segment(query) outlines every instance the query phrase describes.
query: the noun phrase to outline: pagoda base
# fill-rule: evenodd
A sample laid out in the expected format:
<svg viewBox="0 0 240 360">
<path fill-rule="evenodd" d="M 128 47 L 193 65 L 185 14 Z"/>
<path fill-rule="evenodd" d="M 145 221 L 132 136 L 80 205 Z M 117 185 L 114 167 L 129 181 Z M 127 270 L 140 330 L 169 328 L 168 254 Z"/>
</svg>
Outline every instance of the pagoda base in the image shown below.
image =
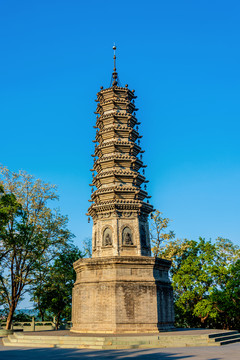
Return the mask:
<svg viewBox="0 0 240 360">
<path fill-rule="evenodd" d="M 168 271 L 171 265 L 170 261 L 157 258 L 138 256 L 131 257 L 110 257 L 87 259 L 80 259 L 74 263 L 74 267 L 77 274 L 77 278 L 73 289 L 72 322 L 73 325 L 71 331 L 82 333 L 109 333 L 113 334 L 136 333 L 153 333 L 170 330 L 174 328 L 173 294 L 168 275 Z"/>
</svg>

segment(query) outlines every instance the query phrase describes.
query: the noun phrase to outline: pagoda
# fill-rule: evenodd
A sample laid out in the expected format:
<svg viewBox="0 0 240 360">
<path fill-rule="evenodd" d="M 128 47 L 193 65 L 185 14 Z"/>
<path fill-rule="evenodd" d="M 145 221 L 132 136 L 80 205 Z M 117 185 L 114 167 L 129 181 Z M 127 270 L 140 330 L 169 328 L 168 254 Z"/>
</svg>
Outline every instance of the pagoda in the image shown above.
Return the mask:
<svg viewBox="0 0 240 360">
<path fill-rule="evenodd" d="M 92 173 L 92 192 L 88 214 L 93 219 L 92 240 L 92 259 L 79 259 L 74 265 L 77 276 L 73 291 L 72 320 L 73 324 L 72 331 L 84 333 L 118 333 L 155 332 L 172 328 L 174 320 L 172 288 L 169 281 L 168 272 L 170 265 L 169 261 L 151 257 L 151 251 L 148 220 L 149 214 L 153 213 L 153 206 L 149 204 L 149 197 L 146 189 L 145 166 L 142 159 L 142 151 L 140 144 L 139 123 L 136 117 L 135 92 L 130 90 L 127 85 L 121 88 L 116 67 L 116 58 L 114 45 L 114 65 L 110 87 L 106 89 L 101 88 L 97 95 L 96 124 L 94 128 L 96 129 L 94 158 Z"/>
<path fill-rule="evenodd" d="M 92 253 L 93 257 L 140 255 L 151 256 L 148 221 L 148 215 L 153 211 L 153 207 L 145 199 L 150 198 L 146 191 L 146 180 L 144 176 L 146 165 L 143 165 L 142 156 L 143 151 L 140 146 L 140 135 L 137 128 L 140 124 L 137 120 L 134 90 L 129 90 L 128 85 L 120 88 L 116 66 L 116 56 L 114 53 L 114 66 L 110 88 L 102 89 L 97 95 L 97 115 L 95 144 L 94 163 L 92 171 L 93 177 L 91 186 L 96 187 L 92 194 L 91 199 L 92 204 L 87 212 L 93 219 L 93 229 L 92 236 L 93 240 Z"/>
</svg>

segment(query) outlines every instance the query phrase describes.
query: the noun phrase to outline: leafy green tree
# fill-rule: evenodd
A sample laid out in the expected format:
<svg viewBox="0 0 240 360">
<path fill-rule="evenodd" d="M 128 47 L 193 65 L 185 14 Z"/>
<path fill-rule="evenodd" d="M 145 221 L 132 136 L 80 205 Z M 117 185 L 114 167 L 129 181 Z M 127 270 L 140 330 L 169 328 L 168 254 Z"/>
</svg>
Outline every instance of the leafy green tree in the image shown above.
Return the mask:
<svg viewBox="0 0 240 360">
<path fill-rule="evenodd" d="M 0 166 L 0 184 L 5 193 L 1 195 L 0 216 L 0 257 L 1 261 L 0 274 L 0 290 L 2 301 L 8 308 L 8 313 L 6 329 L 10 328 L 14 313 L 19 301 L 20 301 L 33 283 L 38 269 L 51 262 L 71 240 L 73 236 L 67 228 L 67 224 L 68 220 L 66 216 L 61 215 L 58 209 L 51 209 L 48 205 L 49 200 L 57 200 L 58 196 L 56 192 L 56 187 L 33 177 L 25 172 L 20 171 L 19 173 L 10 172 L 7 168 Z"/>
<path fill-rule="evenodd" d="M 230 274 L 234 272 L 237 274 L 239 253 L 239 248 L 230 241 L 226 239 L 218 238 L 214 244 L 200 237 L 198 241 L 189 240 L 185 239 L 181 241 L 177 240 L 167 244 L 161 250 L 161 257 L 172 260 L 171 274 L 174 291 L 176 319 L 178 325 L 189 327 L 207 326 L 228 328 L 237 326 L 238 310 L 233 306 L 234 300 L 237 305 L 237 301 L 239 294 L 238 290 L 239 278 L 239 272 L 237 278 Z"/>
<path fill-rule="evenodd" d="M 4 189 L 4 188 L 0 183 L 0 231 L 3 231 L 5 226 L 7 225 L 13 214 L 19 215 L 21 208 L 21 204 L 18 203 L 15 196 L 12 194 L 5 194 Z"/>
<path fill-rule="evenodd" d="M 176 326 L 187 327 L 191 327 L 208 326 L 227 329 L 232 328 L 240 329 L 240 252 L 239 247 L 233 244 L 230 240 L 219 237 L 215 242 L 207 241 L 200 237 L 198 241 L 185 239 L 181 240 L 175 239 L 173 232 L 168 232 L 169 219 L 163 218 L 158 210 L 153 217 L 153 223 L 152 227 L 153 231 L 154 245 L 152 250 L 155 256 L 167 259 L 172 261 L 170 273 L 174 290 L 174 295 L 176 322 Z"/>
<path fill-rule="evenodd" d="M 215 288 L 210 295 L 210 298 L 215 307 L 218 312 L 218 315 L 224 329 L 231 329 L 236 328 L 240 330 L 240 258 L 234 263 L 229 265 L 228 271 L 224 272 L 222 276 L 221 282 L 218 287 Z"/>
<path fill-rule="evenodd" d="M 11 245 L 5 246 L 4 242 L 2 238 L 4 235 L 6 226 L 12 221 L 13 216 L 19 217 L 22 213 L 21 209 L 21 205 L 16 201 L 16 197 L 12 194 L 5 194 L 4 189 L 2 185 L 0 185 L 0 305 L 2 306 L 6 305 L 4 287 L 7 283 L 6 279 L 2 276 L 4 272 L 4 260 L 8 257 L 11 250 Z"/>
<path fill-rule="evenodd" d="M 33 300 L 36 304 L 36 307 L 41 315 L 43 321 L 46 313 L 51 314 L 56 317 L 56 327 L 58 328 L 61 318 L 65 318 L 70 319 L 71 315 L 71 308 L 72 290 L 75 280 L 75 271 L 73 268 L 73 262 L 74 262 L 83 256 L 81 252 L 76 246 L 71 245 L 65 249 L 65 251 L 58 256 L 50 267 L 44 277 L 41 276 L 41 281 L 37 281 L 33 293 Z"/>
<path fill-rule="evenodd" d="M 167 231 L 167 229 L 169 225 L 170 220 L 171 219 L 162 217 L 162 213 L 160 211 L 156 210 L 152 215 L 152 220 L 150 230 L 150 235 L 152 247 L 152 252 L 155 257 L 159 257 L 159 256 L 161 252 L 161 248 L 164 243 L 169 241 L 172 239 L 174 239 L 175 235 L 173 231 Z"/>
</svg>

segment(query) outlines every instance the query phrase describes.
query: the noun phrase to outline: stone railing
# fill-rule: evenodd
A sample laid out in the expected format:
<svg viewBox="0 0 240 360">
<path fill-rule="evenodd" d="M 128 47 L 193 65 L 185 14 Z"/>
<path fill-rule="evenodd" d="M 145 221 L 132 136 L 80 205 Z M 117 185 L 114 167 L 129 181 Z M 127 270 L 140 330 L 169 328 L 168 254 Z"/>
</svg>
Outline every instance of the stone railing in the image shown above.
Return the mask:
<svg viewBox="0 0 240 360">
<path fill-rule="evenodd" d="M 56 330 L 56 327 L 55 318 L 53 318 L 53 321 L 47 321 L 43 322 L 39 321 L 35 321 L 35 319 L 33 316 L 31 321 L 19 322 L 13 322 L 11 326 L 11 329 L 14 330 L 23 330 L 24 332 L 29 331 L 41 331 L 52 330 Z M 4 328 L 6 324 L 6 322 L 1 322 L 0 325 Z"/>
<path fill-rule="evenodd" d="M 39 331 L 56 330 L 56 321 L 54 316 L 53 321 L 44 321 L 46 322 L 39 321 L 35 321 L 35 319 L 33 316 L 31 321 L 19 322 L 13 322 L 11 326 L 11 330 L 23 330 L 24 332 L 33 331 Z M 62 330 L 68 330 L 70 329 L 72 324 L 71 321 L 67 321 L 66 323 L 62 324 L 60 324 L 59 329 Z M 5 328 L 6 322 L 1 322 L 0 320 L 0 327 Z"/>
</svg>

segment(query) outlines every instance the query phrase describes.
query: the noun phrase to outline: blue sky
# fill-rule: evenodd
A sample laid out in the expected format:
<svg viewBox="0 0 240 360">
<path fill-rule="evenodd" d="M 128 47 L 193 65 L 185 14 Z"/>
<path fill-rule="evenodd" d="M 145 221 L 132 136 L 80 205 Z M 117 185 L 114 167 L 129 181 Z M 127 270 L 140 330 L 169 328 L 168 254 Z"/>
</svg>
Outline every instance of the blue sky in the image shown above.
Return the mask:
<svg viewBox="0 0 240 360">
<path fill-rule="evenodd" d="M 239 46 L 240 24 L 240 1 L 170 1 L 87 1 L 60 0 L 22 1 L 0 0 L 1 55 L 0 60 L 0 99 L 1 145 L 0 162 L 15 171 L 22 169 L 44 180 L 58 185 L 60 200 L 56 205 L 69 217 L 69 227 L 76 236 L 75 243 L 80 246 L 84 239 L 91 236 L 92 223 L 88 224 L 85 214 L 89 205 L 91 175 L 94 132 L 96 95 L 101 85 L 109 87 L 113 63 L 112 44 L 117 43 L 117 67 L 122 85 L 129 84 L 130 89 L 135 89 L 137 97 L 138 118 L 141 123 L 140 132 L 143 136 L 141 144 L 145 151 L 143 159 L 147 165 L 146 176 L 150 181 L 148 187 L 152 204 L 172 220 L 171 228 L 175 231 L 177 237 L 196 239 L 200 236 L 214 239 L 218 236 L 226 237 L 240 245 L 239 229 L 240 217 L 240 155 L 239 138 L 240 53 Z"/>
</svg>

